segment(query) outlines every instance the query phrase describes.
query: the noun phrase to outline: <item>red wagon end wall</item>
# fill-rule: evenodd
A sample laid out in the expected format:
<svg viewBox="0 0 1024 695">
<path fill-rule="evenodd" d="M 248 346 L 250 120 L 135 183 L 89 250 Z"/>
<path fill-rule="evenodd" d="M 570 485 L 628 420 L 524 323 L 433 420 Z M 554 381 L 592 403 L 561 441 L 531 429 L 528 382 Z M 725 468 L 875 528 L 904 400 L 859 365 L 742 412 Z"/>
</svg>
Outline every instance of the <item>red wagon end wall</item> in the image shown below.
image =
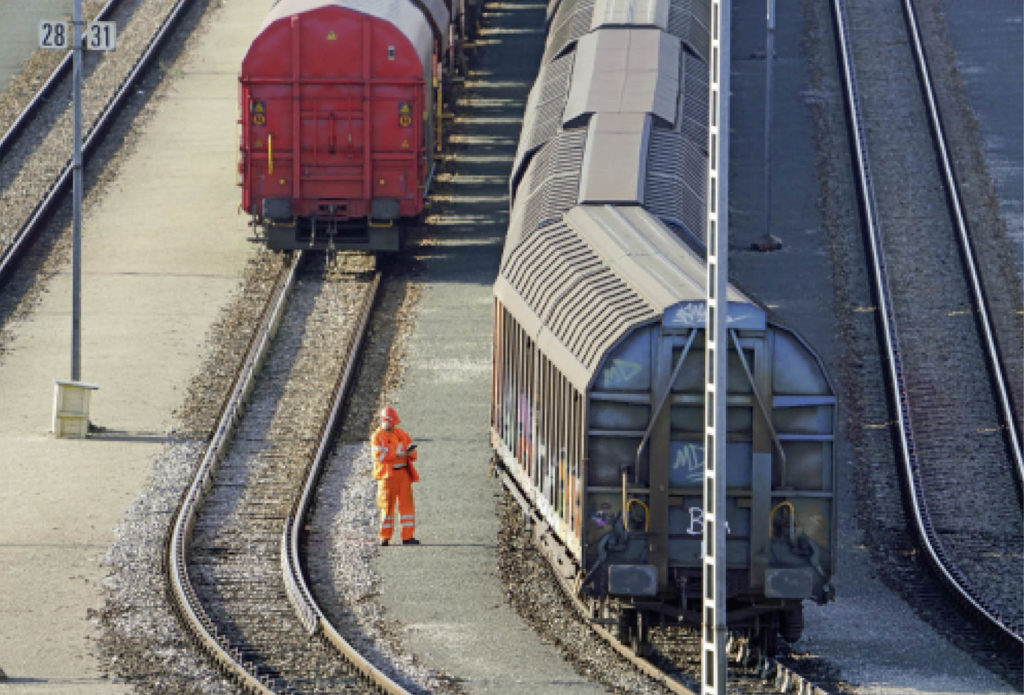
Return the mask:
<svg viewBox="0 0 1024 695">
<path fill-rule="evenodd" d="M 385 223 L 421 214 L 429 148 L 430 86 L 427 81 L 434 66 L 424 66 L 418 50 L 398 28 L 386 20 L 336 5 L 323 5 L 304 12 L 282 17 L 267 24 L 254 40 L 242 64 L 240 80 L 241 174 L 243 208 L 260 222 L 287 222 L 302 218 L 341 222 L 364 219 L 369 223 Z"/>
</svg>

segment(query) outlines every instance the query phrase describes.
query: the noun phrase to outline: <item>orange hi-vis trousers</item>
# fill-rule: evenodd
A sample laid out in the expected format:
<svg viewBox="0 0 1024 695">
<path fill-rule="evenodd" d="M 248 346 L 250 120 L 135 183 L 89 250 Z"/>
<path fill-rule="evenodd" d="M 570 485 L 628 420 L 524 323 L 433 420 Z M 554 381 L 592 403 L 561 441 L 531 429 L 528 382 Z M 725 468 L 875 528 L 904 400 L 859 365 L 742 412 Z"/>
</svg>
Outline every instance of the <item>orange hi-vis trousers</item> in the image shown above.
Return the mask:
<svg viewBox="0 0 1024 695">
<path fill-rule="evenodd" d="M 390 540 L 395 526 L 395 510 L 397 501 L 401 539 L 405 541 L 414 537 L 415 525 L 415 512 L 411 477 L 407 468 L 401 468 L 394 471 L 389 478 L 379 479 L 378 484 L 377 505 L 381 510 L 381 517 L 379 535 L 380 540 Z"/>
</svg>

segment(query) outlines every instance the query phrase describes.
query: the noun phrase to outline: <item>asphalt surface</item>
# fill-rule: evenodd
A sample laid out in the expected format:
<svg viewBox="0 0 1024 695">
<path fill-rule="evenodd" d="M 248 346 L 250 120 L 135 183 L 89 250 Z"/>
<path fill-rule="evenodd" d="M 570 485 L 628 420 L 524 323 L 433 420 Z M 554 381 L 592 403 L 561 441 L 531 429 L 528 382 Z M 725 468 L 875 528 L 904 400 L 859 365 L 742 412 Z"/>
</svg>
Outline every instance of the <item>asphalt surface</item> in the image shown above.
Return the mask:
<svg viewBox="0 0 1024 695">
<path fill-rule="evenodd" d="M 110 680 L 94 646 L 100 629 L 94 616 L 104 602 L 104 556 L 117 537 L 113 530 L 148 483 L 155 458 L 170 439 L 174 413 L 205 354 L 203 338 L 236 289 L 254 248 L 247 242 L 246 218 L 236 215 L 238 192 L 235 182 L 236 67 L 259 18 L 237 2 L 192 56 L 180 65 L 179 81 L 163 93 L 132 153 L 117 162 L 118 174 L 107 187 L 87 197 L 83 215 L 82 380 L 98 386 L 91 399 L 90 420 L 106 430 L 86 440 L 56 439 L 51 434 L 54 380 L 69 378 L 71 291 L 70 258 L 66 258 L 29 314 L 3 326 L 9 340 L 0 359 L 0 495 L 0 667 L 6 675 L 0 693 L 129 693 L 127 685 Z M 191 123 L 188 138 L 181 138 L 182 114 L 194 113 L 195 102 L 202 101 L 206 117 Z M 22 0 L 3 4 L 4 21 L 8 5 L 27 6 Z M 0 32 L 16 30 L 0 20 Z"/>
<path fill-rule="evenodd" d="M 429 243 L 412 250 L 423 291 L 415 314 L 416 327 L 407 347 L 403 382 L 393 396 L 404 427 L 418 441 L 420 482 L 415 487 L 418 547 L 382 547 L 376 566 L 382 580 L 380 595 L 386 614 L 399 620 L 405 646 L 426 666 L 452 674 L 469 693 L 580 693 L 605 691 L 576 673 L 534 634 L 506 601 L 497 574 L 497 503 L 501 485 L 489 475 L 490 448 L 488 439 L 492 306 L 491 288 L 497 272 L 507 221 L 507 177 L 514 155 L 525 98 L 536 72 L 543 39 L 544 4 L 517 0 L 488 6 L 492 14 L 484 18 L 477 53 L 452 127 L 459 137 L 453 147 L 455 177 L 438 192 L 453 193 L 452 201 L 437 203 L 428 219 Z"/>
<path fill-rule="evenodd" d="M 984 155 L 999 198 L 1000 211 L 1017 252 L 1019 270 L 1024 268 L 1024 29 L 1021 3 L 1017 0 L 988 0 L 983 3 L 943 0 L 947 28 L 957 56 L 957 64 L 971 108 L 977 120 L 984 143 Z"/>
</svg>

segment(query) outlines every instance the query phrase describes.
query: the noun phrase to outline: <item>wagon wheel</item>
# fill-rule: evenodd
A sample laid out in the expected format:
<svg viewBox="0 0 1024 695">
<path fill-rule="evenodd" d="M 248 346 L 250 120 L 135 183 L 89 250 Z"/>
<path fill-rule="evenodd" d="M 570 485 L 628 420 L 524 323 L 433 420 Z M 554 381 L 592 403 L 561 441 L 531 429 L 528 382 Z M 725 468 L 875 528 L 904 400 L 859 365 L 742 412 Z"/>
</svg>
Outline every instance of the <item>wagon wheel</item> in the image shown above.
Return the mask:
<svg viewBox="0 0 1024 695">
<path fill-rule="evenodd" d="M 802 603 L 798 603 L 789 606 L 780 614 L 779 625 L 779 632 L 782 637 L 787 643 L 792 644 L 799 640 L 802 634 L 804 625 Z"/>
<path fill-rule="evenodd" d="M 635 615 L 635 620 L 633 620 L 629 633 L 630 648 L 637 657 L 643 657 L 647 655 L 649 644 L 649 629 L 644 618 L 644 613 L 641 611 L 634 611 Z"/>
<path fill-rule="evenodd" d="M 625 644 L 631 640 L 634 628 L 634 610 L 625 608 L 617 615 L 616 632 L 616 639 L 621 643 Z"/>
</svg>

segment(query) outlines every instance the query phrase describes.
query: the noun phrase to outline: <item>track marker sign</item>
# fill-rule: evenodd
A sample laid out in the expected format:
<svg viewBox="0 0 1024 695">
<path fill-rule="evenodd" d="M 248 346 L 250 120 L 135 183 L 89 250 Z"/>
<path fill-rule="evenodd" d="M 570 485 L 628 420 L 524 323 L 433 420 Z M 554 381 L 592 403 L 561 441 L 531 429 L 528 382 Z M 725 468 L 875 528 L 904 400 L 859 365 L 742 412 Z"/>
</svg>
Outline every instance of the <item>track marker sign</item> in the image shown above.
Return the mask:
<svg viewBox="0 0 1024 695">
<path fill-rule="evenodd" d="M 117 33 L 116 22 L 110 21 L 96 21 L 87 23 L 82 35 L 82 47 L 89 50 L 111 51 L 115 50 Z M 40 48 L 61 50 L 73 47 L 71 22 L 43 20 L 39 24 L 38 44 Z"/>
</svg>

